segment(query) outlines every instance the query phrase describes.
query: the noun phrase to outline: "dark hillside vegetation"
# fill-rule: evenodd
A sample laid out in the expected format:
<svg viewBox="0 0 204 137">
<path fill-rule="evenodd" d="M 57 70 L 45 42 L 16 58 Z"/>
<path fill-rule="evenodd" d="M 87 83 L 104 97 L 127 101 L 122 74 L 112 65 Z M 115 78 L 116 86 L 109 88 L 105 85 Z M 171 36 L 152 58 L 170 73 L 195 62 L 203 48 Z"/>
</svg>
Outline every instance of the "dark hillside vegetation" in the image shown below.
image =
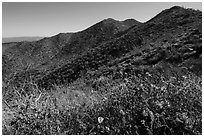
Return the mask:
<svg viewBox="0 0 204 137">
<path fill-rule="evenodd" d="M 202 26 L 202 12 L 176 6 L 163 11 L 146 23 L 140 23 L 132 19 L 127 20 L 120 22 L 110 18 L 102 21 L 81 32 L 70 34 L 60 34 L 50 38 L 46 38 L 30 44 L 34 46 L 21 48 L 15 51 L 13 46 L 7 50 L 3 56 L 3 71 L 5 74 L 3 84 L 3 106 L 2 110 L 3 120 L 3 134 L 18 135 L 82 135 L 102 135 L 106 134 L 111 135 L 202 135 L 202 129 Z M 21 56 L 12 58 L 10 54 L 19 55 L 23 54 L 25 58 L 26 52 L 37 56 L 39 50 L 40 52 L 43 44 L 54 52 L 43 54 L 46 58 L 36 62 L 40 65 L 26 67 L 22 69 L 18 67 L 19 71 L 13 71 L 9 66 L 16 65 L 20 65 L 11 63 L 12 60 L 22 60 Z M 19 43 L 19 46 L 26 43 Z"/>
<path fill-rule="evenodd" d="M 88 50 L 96 47 L 102 43 L 107 41 L 116 37 L 115 35 L 124 31 L 130 27 L 134 25 L 139 25 L 142 23 L 132 20 L 128 22 L 122 22 L 114 20 L 109 18 L 102 21 L 98 23 L 83 31 L 75 33 L 61 33 L 55 36 L 47 38 L 42 39 L 38 41 L 32 42 L 19 42 L 15 43 L 9 48 L 4 51 L 3 55 L 7 59 L 6 62 L 13 65 L 11 66 L 4 64 L 3 68 L 11 70 L 6 73 L 4 79 L 9 79 L 10 74 L 15 73 L 23 73 L 29 66 L 29 70 L 34 69 L 40 71 L 40 73 L 51 71 L 64 65 L 68 63 Z M 9 46 L 9 43 L 5 43 L 3 47 Z"/>
</svg>

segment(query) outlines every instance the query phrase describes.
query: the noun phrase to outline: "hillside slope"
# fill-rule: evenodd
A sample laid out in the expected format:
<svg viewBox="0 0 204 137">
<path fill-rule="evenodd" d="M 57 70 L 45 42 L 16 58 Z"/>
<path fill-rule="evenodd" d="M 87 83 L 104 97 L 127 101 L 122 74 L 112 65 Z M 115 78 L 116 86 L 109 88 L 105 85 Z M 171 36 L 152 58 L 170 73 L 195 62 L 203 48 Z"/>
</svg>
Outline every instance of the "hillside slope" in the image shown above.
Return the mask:
<svg viewBox="0 0 204 137">
<path fill-rule="evenodd" d="M 201 18 L 202 20 L 201 12 L 190 9 L 186 9 L 179 7 L 172 7 L 172 8 L 165 10 L 155 17 L 140 27 L 136 26 L 129 29 L 117 37 L 107 42 L 106 42 L 82 55 L 82 56 L 77 58 L 70 63 L 52 72 L 48 75 L 43 78 L 39 83 L 43 84 L 45 83 L 41 81 L 51 82 L 51 84 L 58 83 L 57 81 L 62 84 L 62 83 L 71 82 L 75 80 L 80 77 L 81 70 L 84 74 L 88 70 L 97 70 L 99 67 L 104 66 L 110 62 L 112 62 L 116 59 L 120 58 L 124 55 L 129 52 L 135 52 L 135 56 L 140 59 L 138 62 L 139 64 L 152 65 L 156 64 L 160 62 L 168 62 L 174 65 L 184 66 L 187 67 L 197 74 L 201 75 L 201 68 L 200 70 L 202 59 L 201 55 L 202 53 L 202 47 Z"/>
<path fill-rule="evenodd" d="M 48 71 L 64 65 L 65 64 L 81 54 L 91 48 L 96 47 L 101 43 L 109 40 L 115 37 L 115 35 L 126 30 L 134 25 L 138 25 L 142 24 L 134 20 L 122 22 L 114 20 L 109 18 L 102 21 L 98 23 L 83 31 L 75 33 L 62 33 L 52 37 L 43 39 L 35 42 L 24 42 L 12 43 L 13 45 L 9 48 L 5 49 L 3 53 L 3 57 L 5 64 L 3 64 L 3 70 L 7 70 L 3 73 L 5 74 L 5 78 L 11 74 L 17 72 L 23 72 L 26 70 L 34 69 L 42 71 Z M 5 43 L 4 47 L 9 46 L 7 42 L 7 46 Z"/>
<path fill-rule="evenodd" d="M 2 55 L 4 64 L 2 64 L 3 66 L 3 72 L 5 76 L 3 79 L 8 77 L 10 74 L 22 72 L 26 70 L 36 68 L 36 66 L 40 65 L 47 62 L 51 60 L 54 55 L 57 54 L 64 44 L 68 41 L 69 41 L 71 34 L 67 33 L 69 34 L 62 34 L 54 36 L 50 38 L 44 38 L 38 41 L 32 42 L 22 42 L 12 43 L 13 45 L 9 48 L 5 49 L 5 50 Z M 8 44 L 10 43 L 5 43 Z M 3 45 L 6 46 L 8 45 Z"/>
</svg>

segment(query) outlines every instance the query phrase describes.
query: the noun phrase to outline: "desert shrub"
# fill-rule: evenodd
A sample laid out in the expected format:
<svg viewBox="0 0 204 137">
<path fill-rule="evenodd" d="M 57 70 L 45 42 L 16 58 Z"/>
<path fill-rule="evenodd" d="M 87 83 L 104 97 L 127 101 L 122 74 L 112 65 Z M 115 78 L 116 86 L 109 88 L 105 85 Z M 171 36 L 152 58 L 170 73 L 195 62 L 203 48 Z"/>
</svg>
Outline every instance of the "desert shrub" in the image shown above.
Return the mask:
<svg viewBox="0 0 204 137">
<path fill-rule="evenodd" d="M 124 77 L 118 77 L 117 79 L 113 79 L 113 77 L 103 76 L 81 78 L 72 83 L 67 86 L 54 86 L 55 88 L 51 90 L 44 91 L 40 89 L 33 83 L 28 83 L 20 88 L 3 87 L 3 134 L 16 134 L 20 135 L 24 134 L 28 135 L 37 134 L 41 135 L 52 134 L 74 134 L 72 135 L 81 134 L 136 134 L 201 134 L 202 120 L 202 107 L 201 78 L 185 70 L 176 68 L 176 67 L 169 69 L 170 66 L 153 65 L 153 68 L 147 67 L 134 68 L 130 71 L 131 75 L 127 75 Z M 94 72 L 91 73 L 95 76 Z"/>
</svg>

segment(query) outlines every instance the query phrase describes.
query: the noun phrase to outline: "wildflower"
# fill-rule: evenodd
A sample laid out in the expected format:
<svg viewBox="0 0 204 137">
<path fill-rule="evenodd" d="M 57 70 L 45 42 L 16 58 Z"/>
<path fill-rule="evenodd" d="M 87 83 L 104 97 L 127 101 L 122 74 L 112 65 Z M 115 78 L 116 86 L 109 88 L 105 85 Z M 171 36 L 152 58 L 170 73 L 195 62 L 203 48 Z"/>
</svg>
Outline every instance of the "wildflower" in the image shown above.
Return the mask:
<svg viewBox="0 0 204 137">
<path fill-rule="evenodd" d="M 163 108 L 163 106 L 164 102 L 162 100 L 161 102 L 157 101 L 154 103 L 157 103 L 155 104 L 161 108 L 159 109 Z"/>
<path fill-rule="evenodd" d="M 107 131 L 110 131 L 110 128 L 109 127 L 105 127 Z"/>
<path fill-rule="evenodd" d="M 151 84 L 150 83 L 151 87 L 155 87 L 155 85 Z"/>
<path fill-rule="evenodd" d="M 141 122 L 144 126 L 145 124 L 145 120 L 141 120 Z"/>
<path fill-rule="evenodd" d="M 103 122 L 104 118 L 102 117 L 98 117 L 98 122 L 101 124 Z"/>
<path fill-rule="evenodd" d="M 188 77 L 185 76 L 181 76 L 185 79 Z"/>
<path fill-rule="evenodd" d="M 167 87 L 163 86 L 161 88 L 162 91 L 166 90 L 166 88 Z"/>
<path fill-rule="evenodd" d="M 125 113 L 121 108 L 120 113 L 123 115 L 125 115 Z"/>
<path fill-rule="evenodd" d="M 142 112 L 143 116 L 146 116 L 144 117 L 148 116 L 148 114 L 146 110 L 142 110 L 144 111 Z"/>
<path fill-rule="evenodd" d="M 146 72 L 147 75 L 151 77 L 151 74 L 148 72 Z"/>
</svg>

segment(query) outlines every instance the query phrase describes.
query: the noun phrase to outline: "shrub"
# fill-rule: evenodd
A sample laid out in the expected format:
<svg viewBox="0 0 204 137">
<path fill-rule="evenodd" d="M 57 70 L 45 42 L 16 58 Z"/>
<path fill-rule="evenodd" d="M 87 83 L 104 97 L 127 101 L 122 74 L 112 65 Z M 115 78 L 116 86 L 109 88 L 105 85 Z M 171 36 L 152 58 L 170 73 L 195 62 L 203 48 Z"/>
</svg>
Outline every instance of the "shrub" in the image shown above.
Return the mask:
<svg viewBox="0 0 204 137">
<path fill-rule="evenodd" d="M 33 83 L 27 83 L 25 87 L 29 87 L 29 92 L 24 92 L 24 88 L 15 89 L 10 86 L 3 88 L 3 134 L 16 134 L 20 135 L 24 134 L 28 135 L 37 134 L 35 135 L 58 134 L 127 134 L 125 135 L 137 134 L 201 134 L 202 120 L 202 107 L 201 78 L 187 71 L 176 68 L 166 68 L 163 66 L 155 65 L 150 68 L 139 68 L 131 70 L 131 75 L 128 75 L 122 78 L 114 79 L 107 76 L 82 78 L 66 86 L 54 86 L 54 89 L 45 91 L 41 90 Z"/>
</svg>

